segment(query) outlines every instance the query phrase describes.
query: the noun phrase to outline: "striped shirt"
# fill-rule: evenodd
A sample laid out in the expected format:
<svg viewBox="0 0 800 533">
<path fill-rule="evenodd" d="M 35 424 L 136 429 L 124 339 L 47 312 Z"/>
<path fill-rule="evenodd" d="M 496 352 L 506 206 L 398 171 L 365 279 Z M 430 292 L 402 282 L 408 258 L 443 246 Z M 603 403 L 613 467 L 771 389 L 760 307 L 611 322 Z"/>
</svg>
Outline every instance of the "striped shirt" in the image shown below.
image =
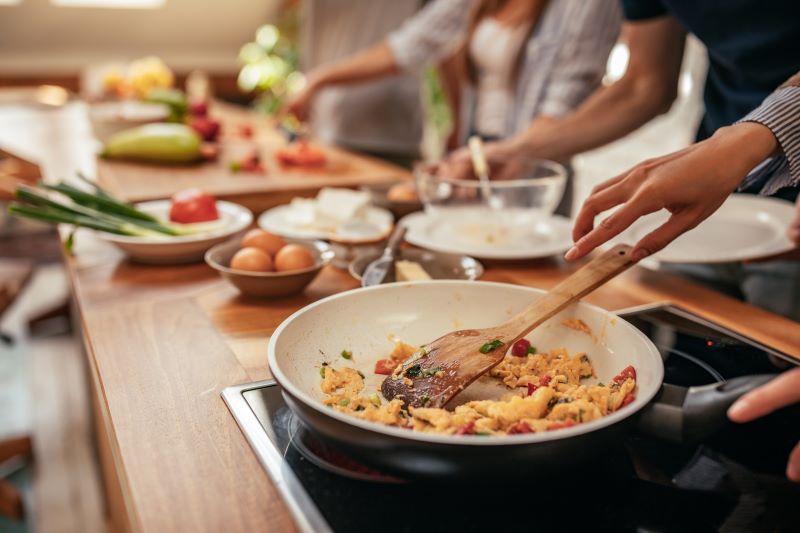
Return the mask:
<svg viewBox="0 0 800 533">
<path fill-rule="evenodd" d="M 767 97 L 761 105 L 738 122 L 754 122 L 764 125 L 774 134 L 783 154 L 766 160 L 750 173 L 742 183 L 740 190 L 757 191 L 762 195 L 774 195 L 787 188 L 797 188 L 800 184 L 800 87 L 790 86 L 780 88 Z"/>
<path fill-rule="evenodd" d="M 525 47 L 523 62 L 513 92 L 513 102 L 505 119 L 504 138 L 526 128 L 534 117 L 542 115 L 560 117 L 575 109 L 599 84 L 605 71 L 608 55 L 617 38 L 621 22 L 621 12 L 617 0 L 550 0 Z M 397 63 L 404 70 L 417 71 L 426 66 L 437 63 L 454 52 L 466 37 L 471 14 L 477 0 L 434 0 L 397 30 L 390 34 L 387 41 Z M 462 99 L 461 122 L 465 129 L 470 128 L 474 109 L 474 95 L 467 89 Z"/>
</svg>

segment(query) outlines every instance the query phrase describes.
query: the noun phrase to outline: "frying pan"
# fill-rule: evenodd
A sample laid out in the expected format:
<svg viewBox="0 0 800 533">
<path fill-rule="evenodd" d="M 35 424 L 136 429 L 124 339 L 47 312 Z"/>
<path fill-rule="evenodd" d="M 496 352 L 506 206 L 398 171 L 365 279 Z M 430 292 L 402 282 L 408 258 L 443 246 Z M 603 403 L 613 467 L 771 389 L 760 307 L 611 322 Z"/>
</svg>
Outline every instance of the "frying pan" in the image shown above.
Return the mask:
<svg viewBox="0 0 800 533">
<path fill-rule="evenodd" d="M 698 439 L 724 422 L 726 408 L 740 395 L 772 376 L 756 376 L 693 389 L 662 387 L 664 371 L 661 356 L 653 343 L 635 327 L 610 312 L 583 302 L 576 303 L 537 328 L 527 337 L 540 352 L 564 346 L 570 353 L 587 352 L 599 381 L 608 382 L 629 364 L 637 371 L 637 397 L 631 404 L 601 419 L 560 430 L 519 435 L 490 437 L 429 434 L 372 423 L 323 406 L 319 370 L 323 361 L 335 367 L 351 366 L 365 374 L 365 393 L 376 390 L 385 376 L 373 374 L 376 360 L 387 357 L 397 339 L 419 346 L 453 330 L 484 327 L 502 322 L 545 292 L 511 284 L 446 280 L 388 284 L 345 292 L 320 300 L 294 313 L 277 328 L 269 343 L 269 366 L 290 408 L 321 439 L 367 465 L 406 478 L 510 477 L 550 473 L 598 458 L 612 446 L 617 446 L 639 417 L 644 428 L 672 440 Z M 451 402 L 447 408 L 475 399 L 498 399 L 509 390 L 488 380 L 477 380 Z M 579 318 L 591 328 L 591 335 L 565 326 L 561 323 L 568 318 Z M 352 352 L 351 361 L 340 358 L 343 349 Z"/>
</svg>

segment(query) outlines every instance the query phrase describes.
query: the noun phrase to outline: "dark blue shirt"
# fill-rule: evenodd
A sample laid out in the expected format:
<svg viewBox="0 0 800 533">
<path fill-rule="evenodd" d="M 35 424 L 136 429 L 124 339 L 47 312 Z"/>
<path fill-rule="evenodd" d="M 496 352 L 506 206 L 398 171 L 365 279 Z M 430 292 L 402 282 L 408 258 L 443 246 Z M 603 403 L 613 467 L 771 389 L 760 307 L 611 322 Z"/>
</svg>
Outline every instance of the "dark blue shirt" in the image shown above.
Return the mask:
<svg viewBox="0 0 800 533">
<path fill-rule="evenodd" d="M 698 140 L 708 137 L 717 129 L 735 122 L 754 109 L 781 84 L 800 70 L 800 0 L 622 0 L 626 18 L 632 21 L 670 15 L 679 21 L 686 30 L 699 38 L 708 49 L 709 67 L 704 93 L 705 113 L 697 135 Z"/>
</svg>

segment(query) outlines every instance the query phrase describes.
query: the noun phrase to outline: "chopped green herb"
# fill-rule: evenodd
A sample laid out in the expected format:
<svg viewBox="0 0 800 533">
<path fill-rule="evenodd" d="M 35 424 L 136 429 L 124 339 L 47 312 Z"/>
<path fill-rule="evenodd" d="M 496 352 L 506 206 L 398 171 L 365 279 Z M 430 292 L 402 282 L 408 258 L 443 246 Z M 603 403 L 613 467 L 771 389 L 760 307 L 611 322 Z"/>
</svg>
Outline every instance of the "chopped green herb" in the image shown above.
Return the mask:
<svg viewBox="0 0 800 533">
<path fill-rule="evenodd" d="M 321 366 L 319 373 L 320 373 L 320 377 L 324 379 L 325 377 L 325 370 L 326 370 L 324 366 L 322 368 Z"/>
<path fill-rule="evenodd" d="M 430 402 L 432 400 L 426 395 L 424 396 L 422 396 L 420 400 L 422 407 L 423 407 L 427 406 Z"/>
<path fill-rule="evenodd" d="M 440 367 L 431 367 L 433 368 L 425 369 L 422 371 L 422 375 L 426 377 L 434 376 L 438 372 L 444 370 Z"/>
<path fill-rule="evenodd" d="M 415 364 L 410 367 L 405 371 L 405 375 L 410 378 L 419 376 L 422 371 L 420 364 Z"/>
<path fill-rule="evenodd" d="M 602 382 L 598 382 L 598 384 L 597 385 L 601 387 L 605 387 L 606 385 Z"/>
<path fill-rule="evenodd" d="M 340 355 L 341 355 L 341 357 L 345 359 L 350 360 L 352 359 L 352 352 L 351 352 L 347 350 L 343 350 Z"/>
<path fill-rule="evenodd" d="M 488 343 L 486 343 L 480 347 L 479 351 L 484 354 L 488 353 L 497 349 L 504 345 L 504 344 L 499 338 Z"/>
<path fill-rule="evenodd" d="M 537 352 L 537 348 L 533 346 L 529 346 L 527 350 L 527 353 L 530 355 L 536 354 Z"/>
<path fill-rule="evenodd" d="M 229 164 L 229 167 L 230 171 L 235 173 L 241 171 L 242 169 L 242 163 L 238 161 L 234 161 Z"/>
<path fill-rule="evenodd" d="M 341 400 L 337 403 L 341 406 L 346 406 L 349 404 L 350 400 L 345 398 Z"/>
<path fill-rule="evenodd" d="M 355 411 L 363 411 L 367 408 L 366 407 L 362 405 L 358 405 L 355 409 Z"/>
<path fill-rule="evenodd" d="M 382 403 L 380 397 L 376 394 L 371 394 L 368 399 L 371 403 L 377 407 L 380 407 Z"/>
<path fill-rule="evenodd" d="M 491 436 L 491 433 L 489 432 L 477 432 L 473 434 L 476 436 Z"/>
</svg>

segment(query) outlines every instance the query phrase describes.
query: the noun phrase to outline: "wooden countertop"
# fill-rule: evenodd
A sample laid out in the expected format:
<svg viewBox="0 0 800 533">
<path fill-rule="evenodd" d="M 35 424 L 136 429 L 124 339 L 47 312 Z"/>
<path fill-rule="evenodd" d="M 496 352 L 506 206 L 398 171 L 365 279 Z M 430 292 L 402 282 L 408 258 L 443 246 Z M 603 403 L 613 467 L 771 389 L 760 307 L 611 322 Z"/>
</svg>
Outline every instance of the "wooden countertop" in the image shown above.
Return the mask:
<svg viewBox="0 0 800 533">
<path fill-rule="evenodd" d="M 74 257 L 66 258 L 94 385 L 99 421 L 103 427 L 121 502 L 109 506 L 122 517 L 113 521 L 120 529 L 140 531 L 205 531 L 292 530 L 294 526 L 287 509 L 219 396 L 225 386 L 267 378 L 266 351 L 268 338 L 281 321 L 298 308 L 324 296 L 358 286 L 346 272 L 328 266 L 302 295 L 267 303 L 243 298 L 204 264 L 164 267 L 143 266 L 129 262 L 115 249 L 83 230 L 78 236 Z M 800 358 L 800 325 L 752 307 L 671 275 L 635 268 L 591 295 L 588 300 L 611 310 L 667 300 Z M 565 276 L 572 269 L 556 259 L 517 263 L 487 263 L 484 279 L 548 288 Z M 41 154 L 46 176 L 61 176 L 80 166 L 87 172 L 84 148 L 72 142 L 72 150 L 58 150 L 40 140 L 29 147 Z M 75 132 L 64 125 L 80 126 L 80 117 L 65 109 L 54 116 L 28 115 L 27 120 L 49 121 L 51 127 L 36 130 L 49 133 L 56 127 L 69 134 Z M 15 133 L 0 127 L 0 144 Z"/>
</svg>

